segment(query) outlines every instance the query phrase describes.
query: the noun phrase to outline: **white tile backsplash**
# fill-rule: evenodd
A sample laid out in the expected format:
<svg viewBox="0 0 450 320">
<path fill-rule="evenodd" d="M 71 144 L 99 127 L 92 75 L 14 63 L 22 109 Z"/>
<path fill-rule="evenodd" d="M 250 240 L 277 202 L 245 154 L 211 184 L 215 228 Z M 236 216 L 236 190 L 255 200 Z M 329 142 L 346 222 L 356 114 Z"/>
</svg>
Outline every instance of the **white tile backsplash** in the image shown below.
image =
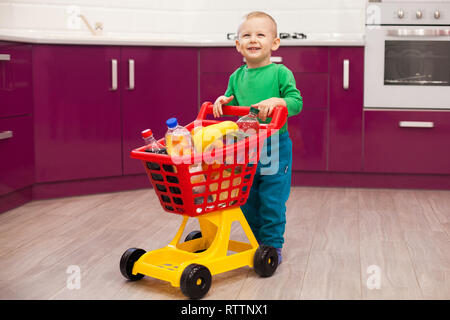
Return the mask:
<svg viewBox="0 0 450 320">
<path fill-rule="evenodd" d="M 224 34 L 235 31 L 242 16 L 250 11 L 261 10 L 273 15 L 277 22 L 279 31 L 286 32 L 323 33 L 364 33 L 365 0 L 260 0 L 231 0 L 223 1 L 201 0 L 173 0 L 169 1 L 159 0 L 49 0 L 45 1 L 31 0 L 0 0 L 0 28 L 13 29 L 33 29 L 38 30 L 73 31 L 67 22 L 70 16 L 66 9 L 71 6 L 79 6 L 81 13 L 85 15 L 92 25 L 98 21 L 103 22 L 105 32 L 126 32 L 163 34 L 208 35 Z M 85 26 L 81 23 L 80 30 L 86 30 Z"/>
</svg>

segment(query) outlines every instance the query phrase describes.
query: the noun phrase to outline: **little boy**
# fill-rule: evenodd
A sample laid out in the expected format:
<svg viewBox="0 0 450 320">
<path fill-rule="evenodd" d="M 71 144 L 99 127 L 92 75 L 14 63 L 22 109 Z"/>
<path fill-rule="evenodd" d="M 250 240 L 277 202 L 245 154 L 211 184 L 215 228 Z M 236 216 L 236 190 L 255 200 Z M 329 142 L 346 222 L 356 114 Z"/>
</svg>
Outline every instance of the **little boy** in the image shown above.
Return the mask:
<svg viewBox="0 0 450 320">
<path fill-rule="evenodd" d="M 288 116 L 296 115 L 302 110 L 303 101 L 297 88 L 293 74 L 288 68 L 281 64 L 275 64 L 270 61 L 271 53 L 279 48 L 280 40 L 277 35 L 277 26 L 275 20 L 269 15 L 263 12 L 256 11 L 246 15 L 238 29 L 238 38 L 236 42 L 236 50 L 245 57 L 246 65 L 241 66 L 230 76 L 228 87 L 224 95 L 216 99 L 213 110 L 214 116 L 218 117 L 222 115 L 222 105 L 253 106 L 259 109 L 260 122 L 265 123 L 270 122 L 273 109 L 277 106 L 286 106 L 288 111 Z M 279 263 L 281 263 L 281 249 L 283 245 L 286 219 L 286 208 L 285 204 L 289 196 L 291 181 L 292 143 L 287 130 L 287 122 L 279 131 L 279 145 L 271 145 L 270 138 L 266 140 L 267 154 L 279 153 L 279 164 L 278 171 L 273 175 L 262 175 L 261 168 L 266 166 L 259 162 L 247 202 L 241 207 L 248 222 L 256 238 L 260 244 L 272 246 L 277 249 Z"/>
</svg>

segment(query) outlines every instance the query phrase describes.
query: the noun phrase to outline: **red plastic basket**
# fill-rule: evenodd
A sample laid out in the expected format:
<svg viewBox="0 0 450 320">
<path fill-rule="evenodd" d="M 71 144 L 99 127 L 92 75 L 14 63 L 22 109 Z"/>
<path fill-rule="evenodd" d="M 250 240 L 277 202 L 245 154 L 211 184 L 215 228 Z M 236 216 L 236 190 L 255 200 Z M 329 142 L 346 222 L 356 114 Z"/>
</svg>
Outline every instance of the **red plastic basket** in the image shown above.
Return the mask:
<svg viewBox="0 0 450 320">
<path fill-rule="evenodd" d="M 181 157 L 173 157 L 166 155 L 145 152 L 145 146 L 136 149 L 131 152 L 131 157 L 141 160 L 154 189 L 164 210 L 171 213 L 193 216 L 198 216 L 213 211 L 231 207 L 242 206 L 247 200 L 256 170 L 261 149 L 265 139 L 280 129 L 284 124 L 287 118 L 287 108 L 279 106 L 273 110 L 272 121 L 268 124 L 261 124 L 259 133 L 236 143 L 226 146 L 220 150 L 213 150 L 209 153 L 197 154 Z M 212 114 L 213 106 L 212 102 L 204 102 L 196 120 L 185 127 L 190 131 L 197 126 L 205 127 L 220 122 L 216 120 L 206 120 L 207 114 Z M 249 107 L 223 106 L 223 115 L 243 116 L 249 113 Z M 192 172 L 193 165 L 198 167 L 199 163 L 202 167 L 202 171 Z M 164 144 L 164 139 L 159 139 L 160 143 Z M 199 179 L 204 181 L 198 183 Z"/>
</svg>

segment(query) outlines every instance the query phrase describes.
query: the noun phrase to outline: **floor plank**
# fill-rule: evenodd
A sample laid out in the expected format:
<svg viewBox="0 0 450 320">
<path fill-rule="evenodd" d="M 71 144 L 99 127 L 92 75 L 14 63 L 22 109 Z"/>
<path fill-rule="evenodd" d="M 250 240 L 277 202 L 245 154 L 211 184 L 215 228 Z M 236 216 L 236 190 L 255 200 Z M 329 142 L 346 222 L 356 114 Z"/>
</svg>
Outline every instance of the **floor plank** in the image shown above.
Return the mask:
<svg viewBox="0 0 450 320">
<path fill-rule="evenodd" d="M 323 191 L 325 195 L 325 200 L 316 214 L 316 223 L 310 255 L 300 299 L 334 299 L 340 297 L 344 299 L 361 299 L 361 280 L 359 254 L 358 202 L 358 195 L 355 189 L 332 189 Z"/>
</svg>

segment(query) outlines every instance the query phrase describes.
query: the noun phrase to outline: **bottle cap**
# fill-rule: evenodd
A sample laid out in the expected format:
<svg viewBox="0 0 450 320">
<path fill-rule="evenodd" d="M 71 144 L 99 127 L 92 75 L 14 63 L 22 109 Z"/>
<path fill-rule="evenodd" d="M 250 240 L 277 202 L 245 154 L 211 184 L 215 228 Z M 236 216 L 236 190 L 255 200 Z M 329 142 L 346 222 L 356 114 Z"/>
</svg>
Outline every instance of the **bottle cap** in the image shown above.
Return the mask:
<svg viewBox="0 0 450 320">
<path fill-rule="evenodd" d="M 167 120 L 166 123 L 169 128 L 175 128 L 178 124 L 177 119 L 175 118 L 171 118 Z"/>
<path fill-rule="evenodd" d="M 152 129 L 145 129 L 147 130 L 143 130 L 141 133 L 141 134 L 143 138 L 147 138 L 153 135 L 152 131 L 150 130 Z"/>
<path fill-rule="evenodd" d="M 250 107 L 250 113 L 253 113 L 257 115 L 259 113 L 259 109 L 255 107 Z"/>
</svg>

